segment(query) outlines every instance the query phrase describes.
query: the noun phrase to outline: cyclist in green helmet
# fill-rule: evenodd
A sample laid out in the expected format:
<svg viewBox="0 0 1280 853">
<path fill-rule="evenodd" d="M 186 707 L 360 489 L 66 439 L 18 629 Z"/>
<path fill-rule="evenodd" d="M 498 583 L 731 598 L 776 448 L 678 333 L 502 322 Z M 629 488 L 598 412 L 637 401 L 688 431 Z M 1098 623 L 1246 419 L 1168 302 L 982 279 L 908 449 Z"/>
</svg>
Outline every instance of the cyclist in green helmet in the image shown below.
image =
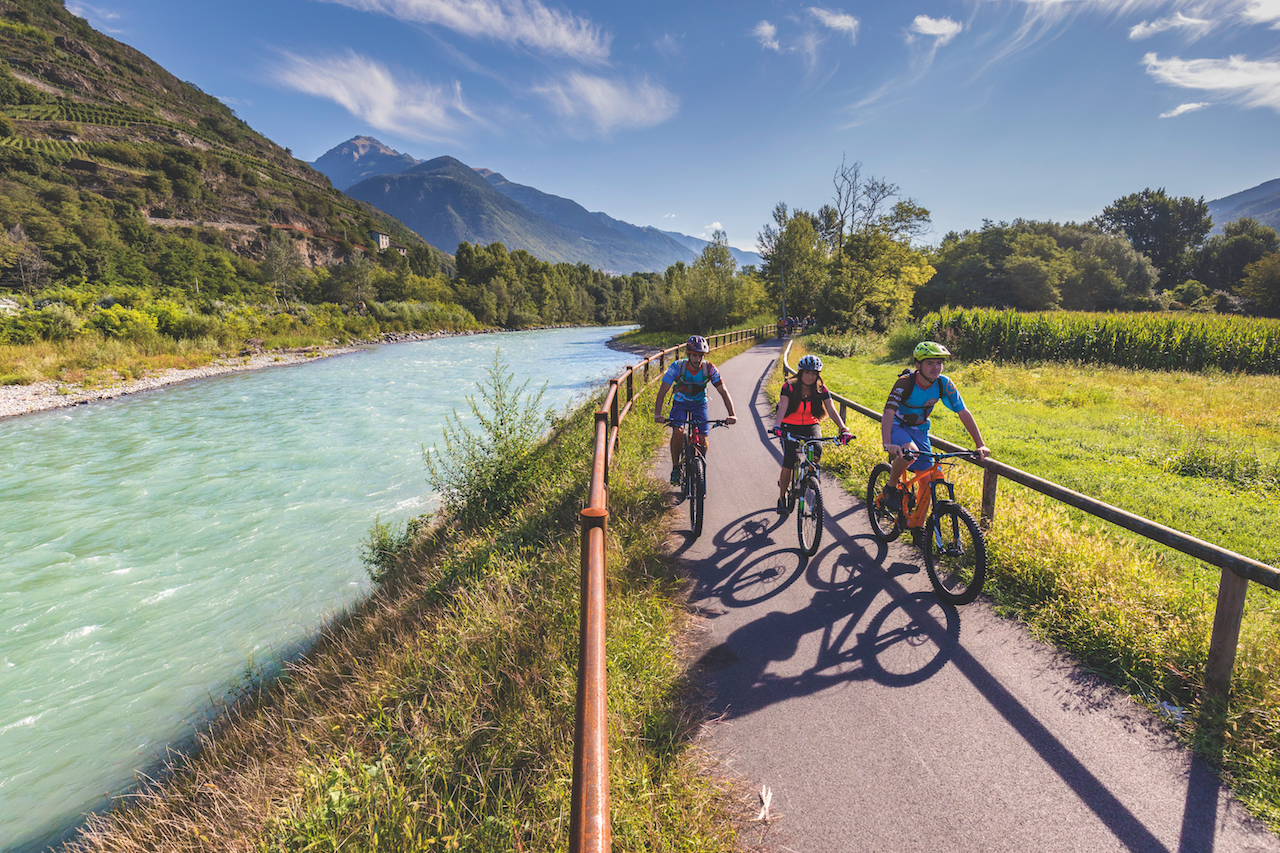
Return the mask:
<svg viewBox="0 0 1280 853">
<path fill-rule="evenodd" d="M 923 341 L 918 344 L 913 353 L 916 370 L 904 371 L 890 391 L 882 416 L 882 444 L 890 459 L 891 469 L 884 493 L 886 503 L 896 506 L 901 504 L 902 495 L 897 486 L 905 470 L 925 470 L 933 463 L 927 459 L 909 460 L 901 454 L 906 450 L 932 452 L 929 438 L 930 418 L 933 407 L 940 401 L 958 416 L 973 440 L 976 451 L 985 459 L 990 455 L 972 413 L 967 409 L 953 381 L 942 373 L 944 361 L 952 355 L 945 346 L 935 341 Z"/>
</svg>

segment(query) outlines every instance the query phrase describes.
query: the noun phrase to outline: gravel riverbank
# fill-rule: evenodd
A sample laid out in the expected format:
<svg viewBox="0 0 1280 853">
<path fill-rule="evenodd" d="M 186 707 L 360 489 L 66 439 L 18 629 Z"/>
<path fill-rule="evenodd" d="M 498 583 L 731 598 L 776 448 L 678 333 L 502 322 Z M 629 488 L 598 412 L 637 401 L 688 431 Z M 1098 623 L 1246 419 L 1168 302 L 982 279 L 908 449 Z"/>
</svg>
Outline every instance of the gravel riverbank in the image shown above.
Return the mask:
<svg viewBox="0 0 1280 853">
<path fill-rule="evenodd" d="M 482 334 L 486 332 L 468 332 L 390 333 L 377 340 L 353 342 L 351 346 L 264 351 L 218 359 L 200 368 L 163 370 L 138 379 L 123 381 L 105 387 L 88 389 L 52 380 L 47 380 L 25 385 L 0 385 L 0 419 L 51 409 L 82 405 L 192 380 L 228 373 L 301 363 L 357 351 L 361 346 L 422 340 L 458 335 Z M 654 348 L 617 345 L 612 340 L 607 344 L 612 348 L 644 356 L 658 351 Z"/>
<path fill-rule="evenodd" d="M 88 389 L 52 380 L 45 380 L 26 385 L 0 385 L 0 419 L 51 409 L 80 405 L 154 389 L 172 384 L 234 372 L 300 363 L 355 351 L 358 347 L 336 347 L 291 351 L 266 351 L 245 356 L 235 356 L 216 360 L 202 367 L 186 369 L 168 369 L 137 379 L 124 381 L 104 387 Z"/>
</svg>

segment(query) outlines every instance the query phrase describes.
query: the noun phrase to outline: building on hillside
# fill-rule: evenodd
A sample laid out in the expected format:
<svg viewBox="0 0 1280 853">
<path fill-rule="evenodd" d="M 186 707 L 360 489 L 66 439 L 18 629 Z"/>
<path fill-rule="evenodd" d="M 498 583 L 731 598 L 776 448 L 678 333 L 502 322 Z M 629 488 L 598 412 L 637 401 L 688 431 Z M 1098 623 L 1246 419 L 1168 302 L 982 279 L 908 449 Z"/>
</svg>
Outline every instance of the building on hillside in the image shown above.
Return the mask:
<svg viewBox="0 0 1280 853">
<path fill-rule="evenodd" d="M 382 232 L 372 231 L 370 237 L 379 252 L 384 251 L 390 248 L 394 249 L 403 256 L 407 256 L 407 247 L 401 244 L 392 242 L 390 236 Z"/>
</svg>

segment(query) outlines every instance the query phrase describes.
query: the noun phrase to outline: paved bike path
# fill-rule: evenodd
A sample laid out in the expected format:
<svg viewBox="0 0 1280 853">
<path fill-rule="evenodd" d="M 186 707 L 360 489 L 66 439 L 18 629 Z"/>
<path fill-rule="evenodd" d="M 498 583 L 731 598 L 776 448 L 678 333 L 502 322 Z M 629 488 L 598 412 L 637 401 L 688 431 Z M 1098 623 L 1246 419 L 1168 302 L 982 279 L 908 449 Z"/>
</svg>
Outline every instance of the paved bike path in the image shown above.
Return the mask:
<svg viewBox="0 0 1280 853">
<path fill-rule="evenodd" d="M 1280 851 L 1280 841 L 1223 791 L 1212 771 L 1169 737 L 1152 716 L 980 602 L 957 609 L 938 603 L 916 550 L 900 542 L 882 546 L 871 536 L 862 501 L 824 476 L 823 493 L 827 519 L 819 552 L 807 560 L 800 555 L 794 515 L 780 521 L 774 510 L 781 451 L 765 430 L 773 420 L 763 388 L 782 346 L 774 339 L 718 366 L 737 404 L 738 425 L 710 433 L 705 532 L 692 542 L 683 504 L 672 537 L 696 584 L 695 603 L 706 618 L 700 665 L 720 719 L 710 726 L 709 745 L 726 773 L 769 789 L 778 848 L 809 853 L 1028 851 Z M 851 412 L 850 429 L 860 435 L 879 426 Z M 718 395 L 711 394 L 712 418 L 724 416 Z M 664 449 L 658 471 L 668 471 Z"/>
</svg>

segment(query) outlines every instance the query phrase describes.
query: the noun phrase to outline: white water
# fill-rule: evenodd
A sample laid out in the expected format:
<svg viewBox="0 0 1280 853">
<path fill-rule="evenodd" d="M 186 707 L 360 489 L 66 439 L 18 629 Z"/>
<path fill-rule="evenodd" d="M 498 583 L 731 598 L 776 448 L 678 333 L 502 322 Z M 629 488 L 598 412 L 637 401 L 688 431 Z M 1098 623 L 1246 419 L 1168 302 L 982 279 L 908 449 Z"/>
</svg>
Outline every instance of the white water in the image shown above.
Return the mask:
<svg viewBox="0 0 1280 853">
<path fill-rule="evenodd" d="M 439 441 L 441 427 L 454 409 L 462 413 L 498 349 L 517 377 L 547 384 L 545 403 L 558 409 L 636 359 L 603 345 L 617 328 L 560 330 L 464 337 L 386 346 L 310 364 L 221 376 L 89 406 L 36 414 L 0 422 L 0 824 L 0 851 L 30 850 L 59 839 L 85 812 L 102 808 L 193 730 L 214 701 L 253 673 L 297 649 L 329 617 L 369 588 L 358 548 L 375 520 L 401 521 L 432 508 L 421 451 Z"/>
</svg>

